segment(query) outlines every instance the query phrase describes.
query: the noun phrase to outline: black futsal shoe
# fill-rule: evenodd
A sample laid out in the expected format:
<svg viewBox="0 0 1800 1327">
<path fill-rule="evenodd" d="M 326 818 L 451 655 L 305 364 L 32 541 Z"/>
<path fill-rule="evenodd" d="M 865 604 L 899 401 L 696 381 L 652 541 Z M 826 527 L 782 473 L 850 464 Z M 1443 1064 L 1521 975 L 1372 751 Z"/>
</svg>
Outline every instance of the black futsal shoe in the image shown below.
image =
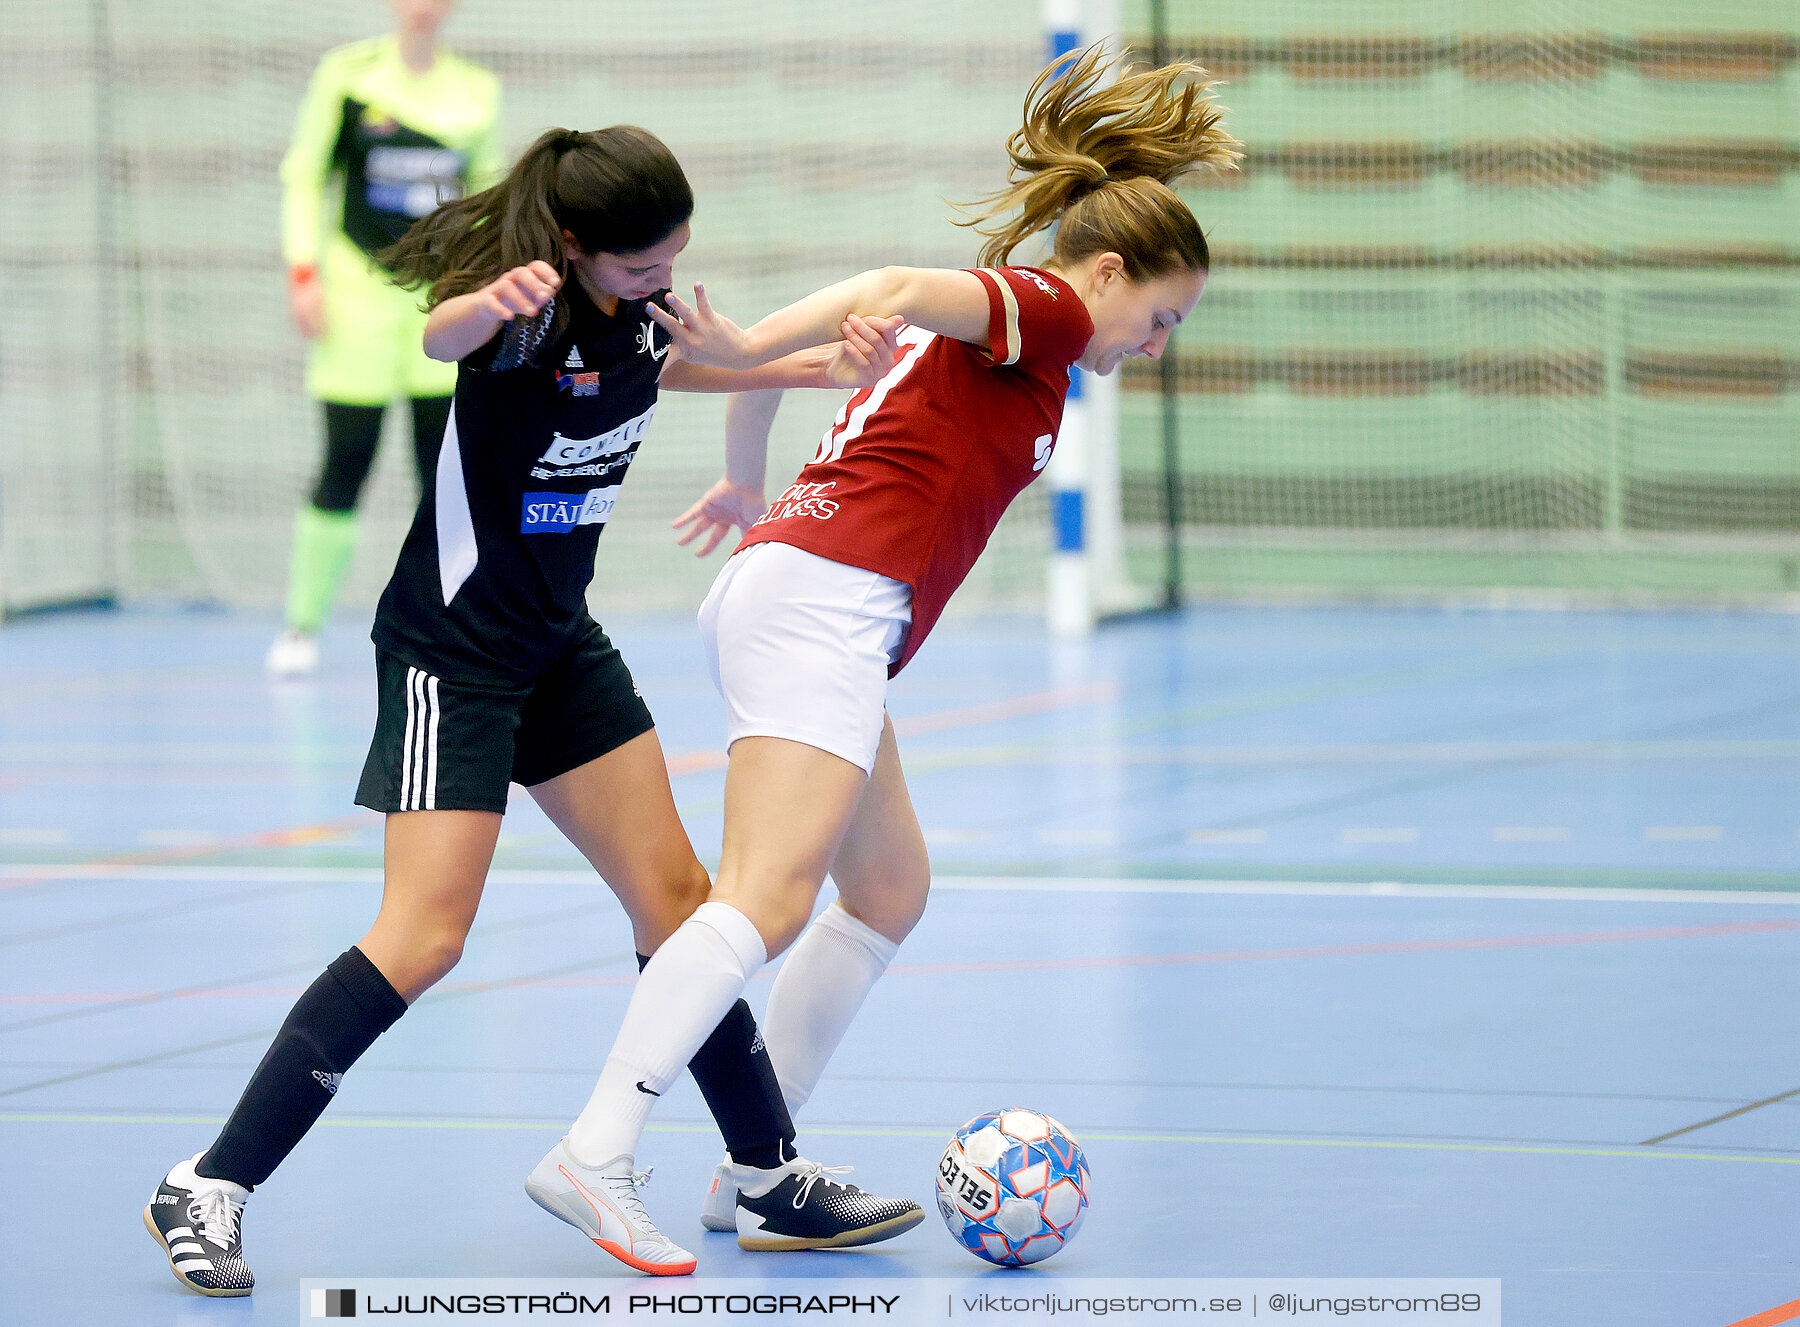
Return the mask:
<svg viewBox="0 0 1800 1327">
<path fill-rule="evenodd" d="M 236 1183 L 197 1176 L 195 1166 L 198 1156 L 175 1167 L 162 1182 L 143 1214 L 145 1226 L 164 1248 L 173 1275 L 185 1286 L 203 1295 L 214 1297 L 239 1297 L 251 1294 L 255 1278 L 243 1260 L 239 1230 L 240 1216 L 249 1191 Z"/>
<path fill-rule="evenodd" d="M 842 1184 L 827 1176 L 848 1173 L 850 1167 L 829 1167 L 799 1157 L 773 1170 L 733 1165 L 730 1172 L 738 1187 L 736 1225 L 740 1247 L 751 1252 L 851 1247 L 883 1241 L 905 1232 L 924 1218 L 921 1207 L 910 1201 L 872 1197 L 856 1187 Z"/>
</svg>

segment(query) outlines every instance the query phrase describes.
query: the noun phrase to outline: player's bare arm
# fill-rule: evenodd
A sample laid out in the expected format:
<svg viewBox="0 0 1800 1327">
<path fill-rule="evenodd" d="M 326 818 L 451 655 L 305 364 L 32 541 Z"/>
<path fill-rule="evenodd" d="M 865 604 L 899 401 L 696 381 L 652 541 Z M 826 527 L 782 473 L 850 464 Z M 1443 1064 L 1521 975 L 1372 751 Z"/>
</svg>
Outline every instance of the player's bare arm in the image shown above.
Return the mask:
<svg viewBox="0 0 1800 1327">
<path fill-rule="evenodd" d="M 562 278 L 547 262 L 535 261 L 525 266 L 513 268 L 480 289 L 448 299 L 433 308 L 427 321 L 423 340 L 424 350 L 429 357 L 444 362 L 459 361 L 488 342 L 502 324 L 520 316 L 533 317 L 541 311 L 562 284 Z"/>
<path fill-rule="evenodd" d="M 712 307 L 703 286 L 696 286 L 693 305 L 669 295 L 669 311 L 653 308 L 648 312 L 668 331 L 685 358 L 692 362 L 735 368 L 752 368 L 826 339 L 849 316 L 892 318 L 986 348 L 989 304 L 980 279 L 967 272 L 950 269 L 889 267 L 870 270 L 806 296 L 744 330 Z"/>
<path fill-rule="evenodd" d="M 680 547 L 700 540 L 695 556 L 708 556 L 736 528 L 747 530 L 766 508 L 765 479 L 768 435 L 785 386 L 869 388 L 892 368 L 898 351 L 896 338 L 901 319 L 867 320 L 853 314 L 843 321 L 844 340 L 834 345 L 812 348 L 783 358 L 759 370 L 737 371 L 694 365 L 678 360 L 665 370 L 659 385 L 678 390 L 732 390 L 726 417 L 726 474 L 672 523 Z"/>
<path fill-rule="evenodd" d="M 696 557 L 707 557 L 736 527 L 747 531 L 768 507 L 765 492 L 768 437 L 783 394 L 779 389 L 734 394 L 727 403 L 725 432 L 726 474 L 670 525 L 680 532 L 676 544 L 685 547 L 699 539 Z"/>
<path fill-rule="evenodd" d="M 710 393 L 733 393 L 795 387 L 857 390 L 874 385 L 894 364 L 898 351 L 896 338 L 902 319 L 869 319 L 850 314 L 839 326 L 841 341 L 809 347 L 756 367 L 741 370 L 690 361 L 677 345 L 659 379 L 659 386 L 668 390 Z"/>
</svg>

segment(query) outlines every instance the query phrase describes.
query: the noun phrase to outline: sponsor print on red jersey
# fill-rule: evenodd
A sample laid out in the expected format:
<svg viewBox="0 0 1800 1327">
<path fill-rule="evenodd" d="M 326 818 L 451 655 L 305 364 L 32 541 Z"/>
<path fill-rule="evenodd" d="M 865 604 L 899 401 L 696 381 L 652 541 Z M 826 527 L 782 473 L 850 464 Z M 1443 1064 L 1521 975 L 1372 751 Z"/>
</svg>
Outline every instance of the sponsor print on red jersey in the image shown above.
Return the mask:
<svg viewBox="0 0 1800 1327">
<path fill-rule="evenodd" d="M 1037 268 L 970 269 L 986 289 L 989 307 L 988 345 L 984 348 L 908 325 L 900 331 L 897 362 L 880 381 L 850 398 L 825 434 L 813 459 L 746 535 L 739 548 L 762 542 L 781 542 L 907 583 L 913 588 L 912 625 L 895 674 L 910 660 L 981 553 L 1007 506 L 1047 465 L 1059 430 L 1071 367 L 1092 337 L 1093 325 L 1077 293 L 1061 278 Z"/>
</svg>

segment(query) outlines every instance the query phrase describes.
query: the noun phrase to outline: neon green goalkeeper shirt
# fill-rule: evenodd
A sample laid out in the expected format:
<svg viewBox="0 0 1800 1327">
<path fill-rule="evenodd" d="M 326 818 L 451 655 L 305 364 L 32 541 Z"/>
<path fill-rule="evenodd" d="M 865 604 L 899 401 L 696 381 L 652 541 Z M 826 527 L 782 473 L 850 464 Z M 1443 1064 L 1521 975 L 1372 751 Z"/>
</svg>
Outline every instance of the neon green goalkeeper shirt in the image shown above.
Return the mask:
<svg viewBox="0 0 1800 1327">
<path fill-rule="evenodd" d="M 283 255 L 290 266 L 320 261 L 329 191 L 335 227 L 371 257 L 435 207 L 490 184 L 502 170 L 497 138 L 499 83 L 492 73 L 440 48 L 430 72 L 415 75 L 402 61 L 397 40 L 392 34 L 332 49 L 321 59 L 302 101 L 292 142 L 281 164 Z"/>
</svg>

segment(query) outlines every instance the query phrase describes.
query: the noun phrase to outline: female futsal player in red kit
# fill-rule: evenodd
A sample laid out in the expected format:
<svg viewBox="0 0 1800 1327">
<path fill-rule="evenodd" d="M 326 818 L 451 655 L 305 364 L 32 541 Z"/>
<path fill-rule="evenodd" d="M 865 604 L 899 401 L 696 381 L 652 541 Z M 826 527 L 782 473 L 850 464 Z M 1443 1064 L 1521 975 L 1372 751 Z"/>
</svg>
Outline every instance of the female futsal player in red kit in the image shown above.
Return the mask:
<svg viewBox="0 0 1800 1327">
<path fill-rule="evenodd" d="M 1230 168 L 1238 156 L 1199 68 L 1179 65 L 1117 77 L 1096 47 L 1044 71 L 1027 96 L 1024 126 L 1009 141 L 1015 179 L 968 223 L 992 222 L 977 270 L 878 269 L 814 293 L 743 330 L 712 310 L 703 291 L 650 312 L 688 361 L 746 370 L 822 340 L 850 314 L 903 317 L 895 367 L 848 402 L 793 485 L 763 511 L 760 462 L 779 392 L 735 396 L 728 417 L 728 475 L 679 522 L 709 550 L 735 524 L 749 529 L 700 611 L 701 633 L 729 716 L 723 857 L 708 899 L 650 959 L 588 1105 L 527 1186 L 553 1172 L 564 1147 L 631 1162 L 650 1108 L 765 961 L 792 947 L 769 999 L 764 1034 L 789 1110 L 804 1104 L 857 1009 L 925 908 L 931 870 L 884 707 L 887 680 L 912 660 L 1013 498 L 1043 469 L 1055 444 L 1072 367 L 1109 374 L 1128 356 L 1156 357 L 1199 301 L 1210 263 L 1204 234 L 1169 182 L 1194 168 Z M 722 1164 L 703 1214 L 709 1228 L 736 1228 L 743 1247 L 760 1248 L 773 1213 L 828 1180 L 813 1163 L 756 1173 Z M 1053 256 L 1039 268 L 1004 265 L 1018 243 L 1054 225 Z M 840 897 L 808 924 L 827 872 Z"/>
</svg>

